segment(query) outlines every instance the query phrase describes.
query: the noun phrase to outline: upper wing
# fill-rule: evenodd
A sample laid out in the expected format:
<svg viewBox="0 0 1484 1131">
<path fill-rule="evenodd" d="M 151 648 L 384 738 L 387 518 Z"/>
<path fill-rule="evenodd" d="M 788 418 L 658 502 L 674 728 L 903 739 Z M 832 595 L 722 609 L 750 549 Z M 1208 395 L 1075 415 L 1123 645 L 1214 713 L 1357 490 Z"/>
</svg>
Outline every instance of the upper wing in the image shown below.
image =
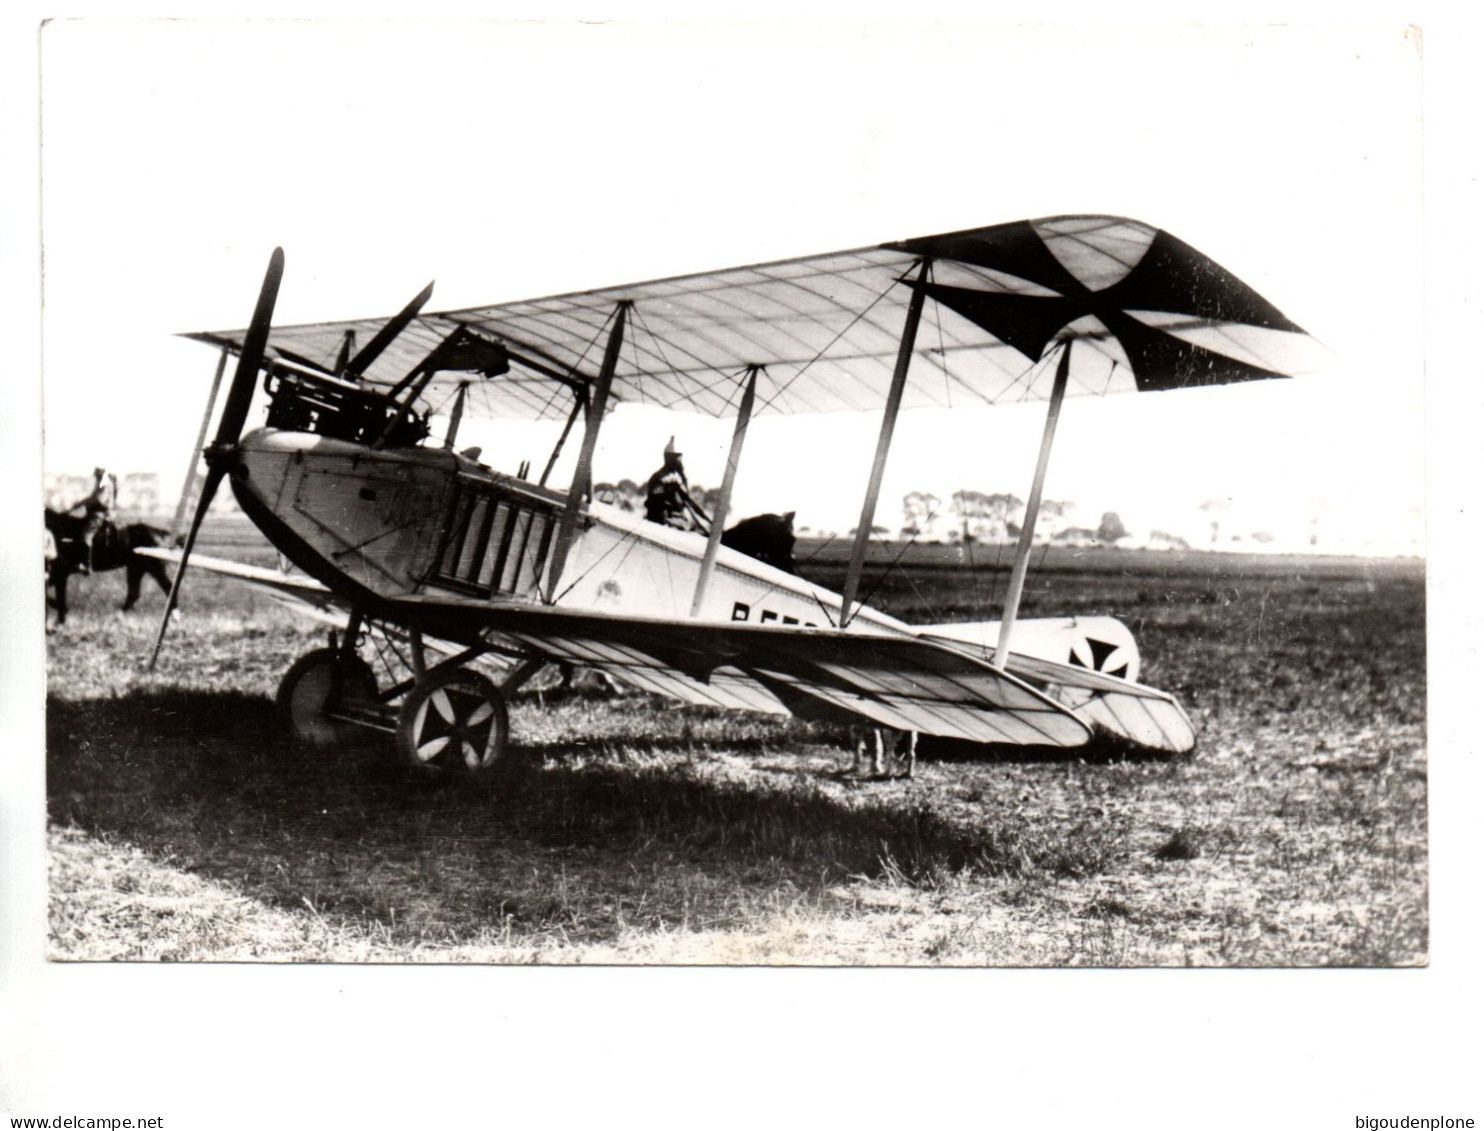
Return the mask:
<svg viewBox="0 0 1484 1131">
<path fill-rule="evenodd" d="M 385 389 L 419 366 L 449 334 L 463 326 L 508 346 L 513 364 L 510 373 L 471 386 L 467 412 L 509 418 L 565 417 L 571 403 L 552 382 L 584 383 L 596 372 L 606 328 L 620 302 L 630 303 L 628 328 L 611 387 L 614 400 L 731 416 L 742 392 L 741 370 L 759 364 L 756 412 L 814 412 L 879 409 L 886 400 L 909 303 L 917 290 L 928 300 L 902 402 L 908 408 L 1047 399 L 1053 375 L 1041 361 L 1051 342 L 1077 338 L 1067 395 L 1100 394 L 1287 375 L 1311 366 L 1306 335 L 1251 289 L 1191 247 L 1144 223 L 1112 216 L 1065 216 L 1018 222 L 791 260 L 417 316 L 362 375 L 365 383 Z M 347 341 L 373 338 L 383 318 L 275 327 L 269 343 L 285 356 L 330 369 Z M 239 349 L 243 330 L 190 333 L 197 340 Z M 464 374 L 435 378 L 425 400 L 441 404 Z M 914 272 L 926 260 L 930 268 L 922 280 Z"/>
</svg>

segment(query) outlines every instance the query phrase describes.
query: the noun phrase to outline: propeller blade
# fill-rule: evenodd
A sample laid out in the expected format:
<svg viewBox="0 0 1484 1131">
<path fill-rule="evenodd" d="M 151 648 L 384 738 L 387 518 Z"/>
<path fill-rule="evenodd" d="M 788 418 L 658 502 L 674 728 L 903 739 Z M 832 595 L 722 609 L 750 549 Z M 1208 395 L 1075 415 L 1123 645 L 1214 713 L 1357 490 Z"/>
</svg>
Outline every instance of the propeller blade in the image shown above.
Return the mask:
<svg viewBox="0 0 1484 1131">
<path fill-rule="evenodd" d="M 263 362 L 284 264 L 282 248 L 275 248 L 269 262 L 250 324 L 240 353 L 237 367 L 214 439 L 205 452 L 208 468 L 196 510 L 171 587 L 155 644 L 147 665 L 147 670 L 154 670 L 177 600 L 179 591 L 198 532 L 217 490 L 230 467 L 230 457 L 235 450 L 250 409 L 258 372 Z"/>
<path fill-rule="evenodd" d="M 249 412 L 258 372 L 264 358 L 274 308 L 284 265 L 284 256 L 281 248 L 275 248 L 262 284 L 251 322 L 245 337 L 228 397 L 223 409 L 213 447 L 227 447 L 235 444 L 239 438 Z"/>
<path fill-rule="evenodd" d="M 362 348 L 344 369 L 342 375 L 349 380 L 357 380 L 404 329 L 413 321 L 432 295 L 435 282 L 431 282 L 400 312 L 386 323 L 366 346 Z"/>
<path fill-rule="evenodd" d="M 177 566 L 155 643 L 147 664 L 147 670 L 153 672 L 176 605 L 179 591 L 199 529 L 221 481 L 226 473 L 225 465 L 219 464 L 209 467 L 203 486 L 202 493 L 185 542 L 181 558 Z"/>
</svg>

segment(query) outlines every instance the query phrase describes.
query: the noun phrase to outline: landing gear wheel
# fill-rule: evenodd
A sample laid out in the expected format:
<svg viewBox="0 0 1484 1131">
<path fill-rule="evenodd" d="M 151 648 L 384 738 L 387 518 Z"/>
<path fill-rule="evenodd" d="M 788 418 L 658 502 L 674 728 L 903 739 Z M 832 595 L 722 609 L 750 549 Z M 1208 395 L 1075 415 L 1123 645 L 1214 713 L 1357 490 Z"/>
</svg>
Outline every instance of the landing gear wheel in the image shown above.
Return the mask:
<svg viewBox="0 0 1484 1131">
<path fill-rule="evenodd" d="M 400 712 L 396 736 L 397 751 L 404 761 L 414 768 L 470 775 L 486 775 L 503 763 L 508 741 L 508 716 L 504 700 L 495 685 L 482 675 L 466 669 L 455 668 L 432 673 L 412 687 Z"/>
<path fill-rule="evenodd" d="M 325 648 L 306 653 L 293 663 L 280 682 L 276 697 L 276 709 L 281 722 L 295 740 L 307 746 L 323 749 L 342 743 L 359 729 L 354 723 L 328 717 L 327 712 L 340 706 L 369 710 L 377 705 L 377 684 L 370 666 L 358 657 L 346 658 L 336 649 Z"/>
</svg>

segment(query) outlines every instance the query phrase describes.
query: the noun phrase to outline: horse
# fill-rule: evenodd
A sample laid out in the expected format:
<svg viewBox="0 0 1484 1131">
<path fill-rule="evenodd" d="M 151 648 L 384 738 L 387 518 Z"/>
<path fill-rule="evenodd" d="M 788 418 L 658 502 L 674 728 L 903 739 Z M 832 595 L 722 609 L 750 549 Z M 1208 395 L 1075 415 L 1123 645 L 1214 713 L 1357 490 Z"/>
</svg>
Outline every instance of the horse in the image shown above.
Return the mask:
<svg viewBox="0 0 1484 1131">
<path fill-rule="evenodd" d="M 162 561 L 137 555 L 136 549 L 161 547 L 169 545 L 169 532 L 141 522 L 120 527 L 105 519 L 95 532 L 91 568 L 99 572 L 122 568 L 126 569 L 127 591 L 122 610 L 129 611 L 139 600 L 142 578 L 149 575 L 167 595 L 172 581 Z M 57 613 L 56 624 L 64 624 L 67 614 L 67 583 L 70 576 L 88 564 L 88 549 L 85 537 L 88 521 L 86 517 L 44 508 L 45 527 L 52 540 L 47 568 L 47 581 L 52 591 L 52 601 Z"/>
<path fill-rule="evenodd" d="M 788 573 L 797 574 L 793 556 L 795 541 L 793 526 L 794 512 L 783 514 L 761 514 L 742 520 L 722 534 L 721 544 Z"/>
</svg>

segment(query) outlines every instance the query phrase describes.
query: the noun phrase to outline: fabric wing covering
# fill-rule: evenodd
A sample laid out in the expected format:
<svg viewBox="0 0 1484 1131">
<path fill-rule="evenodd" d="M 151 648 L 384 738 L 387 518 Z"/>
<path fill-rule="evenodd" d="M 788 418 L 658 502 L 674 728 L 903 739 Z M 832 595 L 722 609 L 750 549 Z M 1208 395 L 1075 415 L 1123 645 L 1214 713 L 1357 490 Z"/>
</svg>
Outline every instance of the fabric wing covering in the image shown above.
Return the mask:
<svg viewBox="0 0 1484 1131">
<path fill-rule="evenodd" d="M 515 651 L 602 670 L 636 688 L 700 705 L 837 721 L 866 720 L 881 726 L 970 741 L 1076 747 L 1089 738 L 1089 726 L 1073 712 L 1016 677 L 943 643 L 906 636 L 882 636 L 725 623 L 660 621 L 538 606 L 504 605 L 445 595 L 420 595 L 389 602 L 396 621 L 458 646 L 484 641 Z M 311 614 L 332 616 L 348 611 L 349 603 L 306 576 L 204 556 L 192 562 L 198 568 L 246 581 Z M 179 550 L 150 548 L 144 555 L 179 565 Z"/>
<path fill-rule="evenodd" d="M 397 602 L 402 619 L 433 634 L 427 642 L 446 653 L 481 640 L 511 651 L 599 669 L 637 689 L 703 706 L 838 721 L 854 721 L 974 742 L 1075 747 L 1086 741 L 1094 725 L 1150 748 L 1185 753 L 1195 746 L 1194 728 L 1180 706 L 1168 693 L 1120 678 L 1021 655 L 1012 656 L 1007 675 L 966 651 L 962 641 L 933 637 L 876 636 L 698 622 L 674 623 L 530 606 L 495 606 L 465 598 L 423 595 Z M 204 556 L 192 564 L 263 588 L 298 611 L 343 627 L 350 604 L 307 576 Z M 179 565 L 179 550 L 146 548 L 142 555 Z M 1072 690 L 1071 701 L 1059 701 L 1026 681 Z M 376 627 L 405 644 L 405 631 L 382 624 Z"/>
<path fill-rule="evenodd" d="M 611 394 L 615 402 L 650 404 L 725 417 L 733 414 L 747 366 L 761 366 L 756 413 L 865 411 L 884 406 L 914 289 L 926 296 L 902 407 L 954 407 L 1047 399 L 1061 342 L 1074 341 L 1067 395 L 1161 390 L 1294 375 L 1314 367 L 1313 339 L 1245 284 L 1187 244 L 1141 222 L 1102 215 L 1031 220 L 810 257 L 490 306 L 418 315 L 365 372 L 364 382 L 385 389 L 397 383 L 461 326 L 505 344 L 513 354 L 511 372 L 472 383 L 467 413 L 524 420 L 565 417 L 573 404 L 566 380 L 593 380 L 619 303 L 631 304 Z M 269 346 L 284 357 L 332 371 L 347 342 L 369 342 L 385 318 L 274 327 Z M 426 408 L 442 409 L 469 373 L 435 376 L 423 397 Z M 239 350 L 245 330 L 196 332 L 186 337 Z"/>
<path fill-rule="evenodd" d="M 536 606 L 493 606 L 477 601 L 420 595 L 391 601 L 396 620 L 448 640 L 470 643 L 477 639 L 603 671 L 636 687 L 704 705 L 837 720 L 865 719 L 881 726 L 970 741 L 1073 747 L 1086 743 L 1091 730 L 1072 712 L 1018 678 L 954 648 L 909 636 L 880 636 L 828 630 L 704 622 L 674 622 Z"/>
<path fill-rule="evenodd" d="M 1166 692 L 1120 678 L 1013 653 L 1007 667 L 1011 673 L 1061 692 L 1054 696 L 1083 721 L 1148 748 L 1186 754 L 1195 747 L 1196 737 L 1194 727 L 1178 702 Z"/>
</svg>

